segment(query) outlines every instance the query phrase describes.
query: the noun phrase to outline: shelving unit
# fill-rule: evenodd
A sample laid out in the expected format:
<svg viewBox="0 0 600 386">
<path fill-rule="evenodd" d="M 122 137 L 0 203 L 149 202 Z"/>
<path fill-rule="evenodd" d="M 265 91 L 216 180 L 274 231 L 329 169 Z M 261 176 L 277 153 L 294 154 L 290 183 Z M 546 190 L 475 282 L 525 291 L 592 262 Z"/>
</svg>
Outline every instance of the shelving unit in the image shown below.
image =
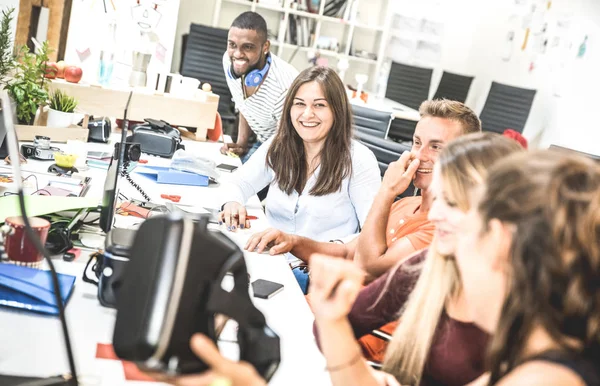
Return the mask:
<svg viewBox="0 0 600 386">
<path fill-rule="evenodd" d="M 347 60 L 348 70 L 339 72 L 345 83 L 355 85 L 354 76 L 359 73 L 366 74 L 370 77 L 364 89 L 374 91 L 380 69 L 385 59 L 387 41 L 389 36 L 387 32 L 391 23 L 390 3 L 394 0 L 348 0 L 348 4 L 343 16 L 339 18 L 325 15 L 324 11 L 327 0 L 320 0 L 318 13 L 312 13 L 307 10 L 299 8 L 295 0 L 281 0 L 276 3 L 257 0 L 217 0 L 213 17 L 213 27 L 227 28 L 238 14 L 246 10 L 251 10 L 259 13 L 266 19 L 270 32 L 272 51 L 285 60 L 290 61 L 299 71 L 310 65 L 307 54 L 317 55 L 327 60 L 327 65 L 337 69 L 340 60 Z M 288 40 L 290 36 L 289 27 L 291 16 L 307 19 L 304 27 L 304 31 L 311 30 L 308 46 L 293 44 Z M 323 37 L 338 41 L 338 51 L 318 47 L 319 39 Z M 364 51 L 374 54 L 376 58 L 353 55 L 358 51 Z M 311 28 L 305 28 L 309 23 L 315 23 Z M 307 3 L 302 0 L 302 5 Z"/>
</svg>

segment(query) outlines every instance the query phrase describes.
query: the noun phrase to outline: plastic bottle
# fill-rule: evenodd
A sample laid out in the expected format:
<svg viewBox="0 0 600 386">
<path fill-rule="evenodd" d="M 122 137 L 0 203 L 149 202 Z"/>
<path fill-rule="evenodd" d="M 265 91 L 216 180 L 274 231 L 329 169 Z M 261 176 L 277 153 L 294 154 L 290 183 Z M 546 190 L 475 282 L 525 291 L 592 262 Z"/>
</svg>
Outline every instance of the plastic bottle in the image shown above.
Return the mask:
<svg viewBox="0 0 600 386">
<path fill-rule="evenodd" d="M 390 68 L 390 64 L 387 60 L 382 63 L 379 73 L 376 87 L 376 91 L 377 99 L 384 99 L 386 91 Z"/>
<path fill-rule="evenodd" d="M 104 47 L 100 52 L 99 64 L 98 81 L 101 85 L 106 86 L 110 85 L 115 60 L 116 42 L 116 21 L 110 20 L 108 27 L 108 37 L 105 41 Z"/>
</svg>

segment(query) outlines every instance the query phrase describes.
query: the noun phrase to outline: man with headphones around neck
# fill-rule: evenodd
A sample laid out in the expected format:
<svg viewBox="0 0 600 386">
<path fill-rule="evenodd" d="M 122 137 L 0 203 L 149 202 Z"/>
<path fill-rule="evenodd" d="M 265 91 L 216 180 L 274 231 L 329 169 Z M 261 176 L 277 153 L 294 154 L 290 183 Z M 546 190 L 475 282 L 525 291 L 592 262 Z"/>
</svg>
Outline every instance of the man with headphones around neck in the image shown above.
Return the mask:
<svg viewBox="0 0 600 386">
<path fill-rule="evenodd" d="M 257 13 L 248 11 L 241 14 L 234 20 L 229 30 L 227 50 L 223 57 L 223 66 L 228 85 L 236 107 L 239 111 L 239 125 L 237 142 L 224 145 L 221 149 L 222 153 L 232 152 L 240 156 L 243 163 L 247 160 L 258 147 L 276 132 L 282 112 L 283 104 L 289 87 L 298 74 L 297 70 L 291 65 L 270 52 L 270 42 L 267 35 L 267 27 L 264 18 Z M 256 136 L 256 142 L 250 144 L 250 138 L 253 131 Z"/>
</svg>

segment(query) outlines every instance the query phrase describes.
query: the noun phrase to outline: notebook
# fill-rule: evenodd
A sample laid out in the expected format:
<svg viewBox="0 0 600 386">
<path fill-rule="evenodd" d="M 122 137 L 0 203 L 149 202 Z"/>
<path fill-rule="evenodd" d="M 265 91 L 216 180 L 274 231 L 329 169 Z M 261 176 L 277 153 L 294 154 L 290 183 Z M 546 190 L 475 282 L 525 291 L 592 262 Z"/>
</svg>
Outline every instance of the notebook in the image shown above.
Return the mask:
<svg viewBox="0 0 600 386">
<path fill-rule="evenodd" d="M 0 264 L 0 306 L 3 306 L 36 312 L 53 315 L 58 315 L 58 309 L 56 304 L 50 271 L 42 270 L 6 263 Z M 65 305 L 73 290 L 76 277 L 70 275 L 58 274 L 58 278 L 61 290 L 62 299 Z"/>
</svg>

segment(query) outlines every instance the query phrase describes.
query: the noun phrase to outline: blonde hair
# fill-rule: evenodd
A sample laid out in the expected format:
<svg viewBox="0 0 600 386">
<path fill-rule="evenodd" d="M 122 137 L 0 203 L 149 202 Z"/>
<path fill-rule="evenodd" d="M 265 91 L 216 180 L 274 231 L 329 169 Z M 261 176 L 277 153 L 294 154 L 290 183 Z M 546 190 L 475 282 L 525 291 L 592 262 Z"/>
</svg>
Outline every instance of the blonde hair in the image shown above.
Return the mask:
<svg viewBox="0 0 600 386">
<path fill-rule="evenodd" d="M 440 317 L 448 300 L 457 295 L 461 289 L 459 274 L 453 256 L 444 256 L 437 252 L 434 240 L 423 263 L 418 267 L 400 267 L 395 269 L 421 269 L 420 276 L 401 313 L 401 320 L 387 349 L 383 366 L 383 370 L 395 375 L 402 384 L 418 384 L 422 377 L 424 366 L 427 360 Z M 441 153 L 437 163 L 444 181 L 449 188 L 448 193 L 453 201 L 457 203 L 459 209 L 466 212 L 470 208 L 469 196 L 472 189 L 483 183 L 489 167 L 497 160 L 509 154 L 524 150 L 519 144 L 512 140 L 498 134 L 486 132 L 462 136 L 451 142 Z"/>
<path fill-rule="evenodd" d="M 459 122 L 463 129 L 463 134 L 477 133 L 482 131 L 481 122 L 477 115 L 474 111 L 461 102 L 446 99 L 426 100 L 420 105 L 419 110 L 421 117 L 434 117 L 447 119 Z"/>
</svg>

